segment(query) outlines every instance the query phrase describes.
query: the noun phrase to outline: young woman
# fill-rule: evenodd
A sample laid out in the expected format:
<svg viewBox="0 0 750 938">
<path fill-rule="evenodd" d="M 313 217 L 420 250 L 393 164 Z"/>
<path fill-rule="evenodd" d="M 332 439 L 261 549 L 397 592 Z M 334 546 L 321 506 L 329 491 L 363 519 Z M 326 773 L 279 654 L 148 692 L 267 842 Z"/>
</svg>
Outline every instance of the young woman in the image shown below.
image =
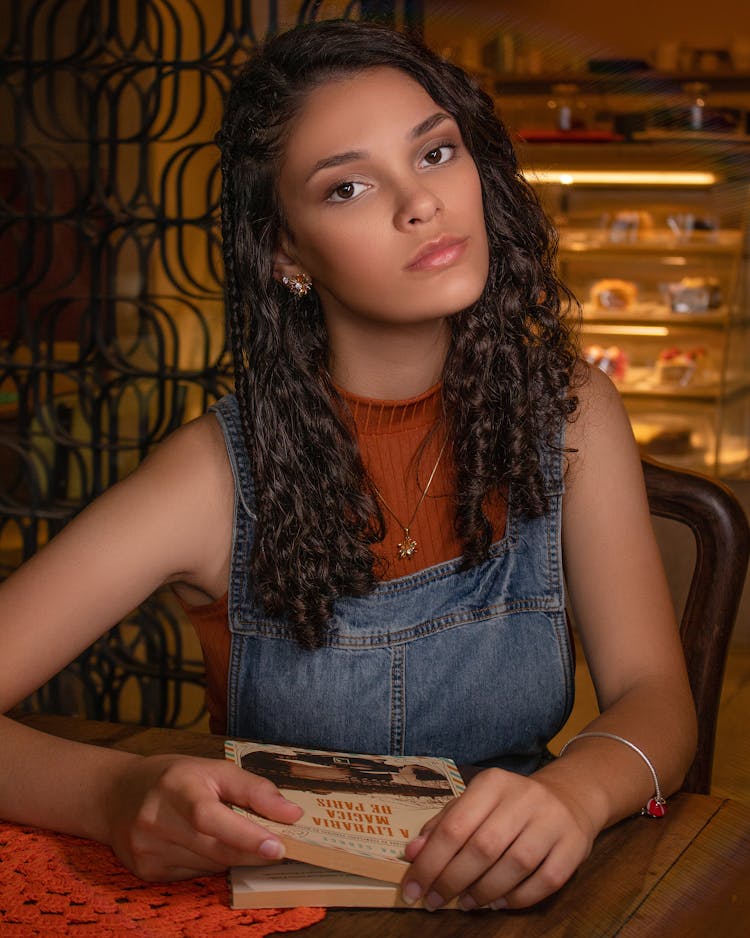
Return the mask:
<svg viewBox="0 0 750 938">
<path fill-rule="evenodd" d="M 587 855 L 598 831 L 640 808 L 654 792 L 653 770 L 666 794 L 678 788 L 695 749 L 694 715 L 671 604 L 651 529 L 636 446 L 617 393 L 602 374 L 577 364 L 565 311 L 569 296 L 555 277 L 553 236 L 489 101 L 460 70 L 386 29 L 349 23 L 325 23 L 284 34 L 248 65 L 231 92 L 221 134 L 226 278 L 237 392 L 165 442 L 136 472 L 89 507 L 0 590 L 3 709 L 25 697 L 158 586 L 170 582 L 199 630 L 205 653 L 213 730 L 282 743 L 369 752 L 444 754 L 483 767 L 460 797 L 408 846 L 404 896 L 432 909 L 457 896 L 463 908 L 529 906 L 559 888 Z M 300 813 L 268 783 L 225 763 L 173 756 L 139 757 L 53 739 L 4 719 L 0 815 L 105 841 L 131 870 L 147 879 L 171 879 L 282 857 L 279 840 L 226 808 L 231 801 L 289 823 Z M 554 761 L 544 747 L 566 719 L 572 703 L 573 666 L 565 615 L 566 595 L 573 608 L 602 709 L 587 733 Z"/>
</svg>

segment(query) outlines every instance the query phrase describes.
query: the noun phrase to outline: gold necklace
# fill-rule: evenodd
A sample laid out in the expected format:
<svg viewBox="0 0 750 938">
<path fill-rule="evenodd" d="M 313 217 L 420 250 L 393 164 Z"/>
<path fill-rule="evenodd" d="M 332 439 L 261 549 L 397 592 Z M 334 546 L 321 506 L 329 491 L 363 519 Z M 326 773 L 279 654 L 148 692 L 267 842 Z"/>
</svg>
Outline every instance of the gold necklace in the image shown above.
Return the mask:
<svg viewBox="0 0 750 938">
<path fill-rule="evenodd" d="M 412 538 L 409 532 L 419 509 L 425 498 L 436 473 L 448 441 L 447 437 L 442 446 L 428 480 L 417 504 L 407 525 L 402 523 L 388 504 L 382 494 L 373 482 L 373 487 L 384 506 L 404 531 L 404 540 L 398 544 L 398 559 L 404 559 L 412 557 L 418 549 L 418 542 Z"/>
</svg>

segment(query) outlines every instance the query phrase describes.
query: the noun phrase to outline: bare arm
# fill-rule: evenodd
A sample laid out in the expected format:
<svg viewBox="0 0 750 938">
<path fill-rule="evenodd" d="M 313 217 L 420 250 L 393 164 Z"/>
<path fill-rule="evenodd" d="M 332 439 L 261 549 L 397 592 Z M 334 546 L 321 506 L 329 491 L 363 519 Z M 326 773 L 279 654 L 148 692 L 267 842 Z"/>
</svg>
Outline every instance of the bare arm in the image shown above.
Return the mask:
<svg viewBox="0 0 750 938">
<path fill-rule="evenodd" d="M 594 369 L 580 421 L 570 429 L 569 442 L 581 450 L 572 460 L 565 496 L 563 543 L 569 593 L 602 714 L 585 729 L 611 732 L 631 740 L 651 758 L 665 793 L 677 790 L 695 753 L 696 721 L 673 605 L 651 523 L 638 451 L 619 395 L 604 374 Z M 561 760 L 544 770 L 544 776 L 577 786 L 585 780 L 592 796 L 589 807 L 600 829 L 639 809 L 653 793 L 652 777 L 639 756 L 620 743 L 599 738 L 578 741 Z"/>
<path fill-rule="evenodd" d="M 563 506 L 563 549 L 569 594 L 603 713 L 587 728 L 618 734 L 639 746 L 654 763 L 664 792 L 670 793 L 680 785 L 696 747 L 695 717 L 673 609 L 651 525 L 637 448 L 621 400 L 608 378 L 596 369 L 580 392 L 581 416 L 568 430 L 567 444 L 579 451 L 571 455 Z M 480 773 L 460 797 L 408 847 L 407 856 L 415 859 L 405 879 L 405 896 L 427 895 L 431 907 L 459 894 L 467 908 L 496 902 L 497 907 L 523 907 L 537 902 L 561 886 L 590 851 L 595 836 L 607 825 L 639 810 L 654 792 L 651 775 L 639 756 L 620 742 L 597 738 L 578 741 L 562 757 L 528 778 L 493 769 Z"/>
<path fill-rule="evenodd" d="M 0 641 L 3 651 L 0 703 L 3 713 L 53 675 L 163 583 L 180 583 L 209 597 L 221 595 L 226 588 L 232 524 L 233 485 L 220 430 L 210 415 L 173 434 L 134 474 L 111 489 L 77 517 L 51 543 L 0 586 Z M 271 786 L 228 764 L 169 756 L 145 758 L 52 738 L 0 717 L 4 758 L 0 770 L 0 817 L 94 838 L 111 844 L 130 868 L 149 878 L 173 878 L 221 868 L 243 856 L 245 863 L 267 834 L 230 811 L 222 801 L 255 801 L 256 809 L 287 821 L 299 815 Z"/>
</svg>

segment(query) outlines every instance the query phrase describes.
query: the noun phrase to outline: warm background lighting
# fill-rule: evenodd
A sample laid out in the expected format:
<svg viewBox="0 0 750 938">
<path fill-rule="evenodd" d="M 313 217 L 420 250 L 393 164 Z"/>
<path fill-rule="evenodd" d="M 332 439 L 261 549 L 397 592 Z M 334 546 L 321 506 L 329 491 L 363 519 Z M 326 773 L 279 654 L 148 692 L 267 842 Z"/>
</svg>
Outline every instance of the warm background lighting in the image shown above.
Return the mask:
<svg viewBox="0 0 750 938">
<path fill-rule="evenodd" d="M 607 170 L 560 170 L 526 169 L 523 174 L 528 181 L 537 184 L 588 185 L 616 186 L 621 185 L 684 186 L 711 186 L 717 182 L 717 176 L 711 172 L 683 171 L 641 171 L 631 170 L 627 171 Z"/>
</svg>

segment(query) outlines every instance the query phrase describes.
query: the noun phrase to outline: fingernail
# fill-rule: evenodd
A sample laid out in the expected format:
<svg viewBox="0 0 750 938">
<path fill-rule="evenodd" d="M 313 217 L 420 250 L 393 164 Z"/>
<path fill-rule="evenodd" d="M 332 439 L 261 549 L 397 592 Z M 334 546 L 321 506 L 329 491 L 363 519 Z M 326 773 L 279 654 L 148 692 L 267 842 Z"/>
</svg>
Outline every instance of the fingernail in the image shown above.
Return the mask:
<svg viewBox="0 0 750 938">
<path fill-rule="evenodd" d="M 477 904 L 471 895 L 467 894 L 461 896 L 458 902 L 459 908 L 465 911 L 470 911 L 477 908 Z"/>
<path fill-rule="evenodd" d="M 261 843 L 258 849 L 258 853 L 265 858 L 270 859 L 281 859 L 284 855 L 285 852 L 282 843 L 276 840 L 268 839 Z"/>
<path fill-rule="evenodd" d="M 423 903 L 424 907 L 429 911 L 433 911 L 441 907 L 444 903 L 443 897 L 433 890 L 426 897 Z"/>
<path fill-rule="evenodd" d="M 420 885 L 415 881 L 409 881 L 403 886 L 402 895 L 404 900 L 408 905 L 412 905 L 422 896 L 422 890 Z"/>
<path fill-rule="evenodd" d="M 490 908 L 493 910 L 502 910 L 508 908 L 508 902 L 504 898 L 500 898 L 490 903 Z"/>
</svg>

